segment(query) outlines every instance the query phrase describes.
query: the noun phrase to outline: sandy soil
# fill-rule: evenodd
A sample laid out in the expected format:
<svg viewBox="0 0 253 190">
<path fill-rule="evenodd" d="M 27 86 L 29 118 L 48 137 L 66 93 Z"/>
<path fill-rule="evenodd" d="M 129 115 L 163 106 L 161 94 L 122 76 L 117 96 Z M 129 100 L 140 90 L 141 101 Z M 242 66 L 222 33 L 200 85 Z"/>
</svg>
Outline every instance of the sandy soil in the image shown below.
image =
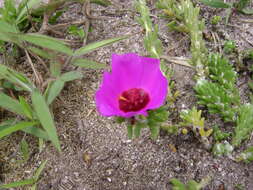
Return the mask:
<svg viewBox="0 0 253 190">
<path fill-rule="evenodd" d="M 199 181 L 208 175 L 213 175 L 212 180 L 205 190 L 232 190 L 240 184 L 248 190 L 253 189 L 253 164 L 237 163 L 226 157 L 214 157 L 212 153 L 205 150 L 195 137 L 190 133 L 186 135 L 173 136 L 162 133 L 158 140 L 151 140 L 148 131 L 144 130 L 140 138 L 133 140 L 127 139 L 126 126 L 115 123 L 113 118 L 103 118 L 97 113 L 94 99 L 94 95 L 101 81 L 102 71 L 83 70 L 84 79 L 67 84 L 60 96 L 55 102 L 53 108 L 63 151 L 59 153 L 48 143 L 40 154 L 37 149 L 37 139 L 30 137 L 26 138 L 33 147 L 31 157 L 27 163 L 13 167 L 13 160 L 18 159 L 17 144 L 22 137 L 19 133 L 0 141 L 5 143 L 5 147 L 0 146 L 0 153 L 8 149 L 9 155 L 0 155 L 0 180 L 5 183 L 31 176 L 36 167 L 44 160 L 49 160 L 38 186 L 39 190 L 129 190 L 170 190 L 169 179 L 177 178 L 185 182 L 192 178 Z M 115 0 L 116 6 L 109 6 L 106 10 L 102 7 L 93 5 L 91 9 L 93 15 L 104 18 L 103 20 L 95 19 L 91 21 L 92 32 L 89 32 L 88 43 L 121 35 L 138 33 L 128 39 L 98 50 L 87 55 L 86 58 L 105 63 L 110 64 L 110 57 L 112 53 L 118 53 L 135 52 L 141 55 L 147 55 L 143 46 L 143 36 L 142 29 L 135 20 L 136 14 L 126 9 L 132 9 L 133 1 Z M 193 89 L 195 83 L 192 79 L 195 72 L 188 68 L 168 63 L 175 72 L 173 79 L 176 83 L 176 88 L 182 93 L 176 103 L 178 111 L 192 107 L 196 101 Z M 167 31 L 166 21 L 155 16 L 153 21 L 159 24 L 159 34 L 165 48 L 165 54 L 173 56 L 189 56 L 189 39 L 185 35 Z M 253 33 L 253 23 L 243 23 L 242 20 L 251 18 L 240 15 L 234 15 L 231 20 L 230 24 L 240 27 L 227 26 L 226 28 L 222 25 L 216 30 L 222 40 L 228 38 L 235 40 L 240 49 L 251 47 L 249 43 L 241 38 L 240 35 L 252 42 L 253 38 L 247 31 Z M 80 6 L 76 4 L 71 6 L 61 18 L 62 22 L 73 19 L 80 19 Z M 224 14 L 223 12 L 211 9 L 203 8 L 201 12 L 209 24 L 210 17 L 214 14 Z M 218 118 L 212 115 L 206 114 L 208 127 L 215 123 L 220 122 Z M 242 96 L 246 96 L 248 92 L 243 84 L 240 89 Z M 240 152 L 244 147 L 253 143 L 252 139 L 247 142 L 236 152 Z M 212 42 L 207 42 L 209 49 L 216 49 Z M 178 151 L 173 152 L 169 145 L 174 145 Z M 153 14 L 158 15 L 157 10 Z M 246 103 L 248 98 L 244 98 Z"/>
</svg>

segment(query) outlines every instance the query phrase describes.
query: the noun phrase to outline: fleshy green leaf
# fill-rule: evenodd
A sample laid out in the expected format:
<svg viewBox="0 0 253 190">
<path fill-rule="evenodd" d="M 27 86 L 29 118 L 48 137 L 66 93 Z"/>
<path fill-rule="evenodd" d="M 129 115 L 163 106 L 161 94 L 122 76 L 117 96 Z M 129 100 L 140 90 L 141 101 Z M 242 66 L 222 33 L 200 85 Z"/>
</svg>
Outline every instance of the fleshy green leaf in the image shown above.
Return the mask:
<svg viewBox="0 0 253 190">
<path fill-rule="evenodd" d="M 47 133 L 50 139 L 59 152 L 60 150 L 61 152 L 60 143 L 57 134 L 56 128 L 51 114 L 46 102 L 43 96 L 37 91 L 33 91 L 32 94 L 32 101 L 34 109 L 41 124 Z"/>
<path fill-rule="evenodd" d="M 198 0 L 201 2 L 206 5 L 216 8 L 231 8 L 232 6 L 230 4 L 226 3 L 222 2 L 224 1 L 218 0 Z"/>
<path fill-rule="evenodd" d="M 239 155 L 240 156 L 235 159 L 238 161 L 243 161 L 247 163 L 252 162 L 253 160 L 253 146 L 252 146 L 250 147 L 249 147 Z"/>
<path fill-rule="evenodd" d="M 186 187 L 182 182 L 175 178 L 172 178 L 170 181 L 170 182 L 173 186 L 173 188 L 171 189 L 176 190 L 187 190 Z"/>
<path fill-rule="evenodd" d="M 239 146 L 242 142 L 244 140 L 248 139 L 253 131 L 253 105 L 249 104 L 248 106 L 247 104 L 241 106 L 239 111 L 237 120 L 237 124 L 235 128 L 235 133 L 232 139 L 232 144 L 235 146 Z"/>
</svg>

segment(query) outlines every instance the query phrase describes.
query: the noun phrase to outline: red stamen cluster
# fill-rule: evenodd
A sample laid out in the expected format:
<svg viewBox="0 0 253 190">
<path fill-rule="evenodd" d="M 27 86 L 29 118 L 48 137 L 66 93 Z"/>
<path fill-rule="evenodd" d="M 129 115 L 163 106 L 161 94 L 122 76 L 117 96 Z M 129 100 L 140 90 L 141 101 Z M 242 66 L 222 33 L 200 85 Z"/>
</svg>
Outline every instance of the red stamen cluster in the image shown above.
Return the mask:
<svg viewBox="0 0 253 190">
<path fill-rule="evenodd" d="M 123 92 L 120 96 L 118 102 L 119 100 L 119 108 L 124 112 L 131 112 L 138 111 L 142 109 L 148 104 L 150 100 L 149 95 L 147 92 L 140 88 L 134 88 L 127 90 Z"/>
</svg>

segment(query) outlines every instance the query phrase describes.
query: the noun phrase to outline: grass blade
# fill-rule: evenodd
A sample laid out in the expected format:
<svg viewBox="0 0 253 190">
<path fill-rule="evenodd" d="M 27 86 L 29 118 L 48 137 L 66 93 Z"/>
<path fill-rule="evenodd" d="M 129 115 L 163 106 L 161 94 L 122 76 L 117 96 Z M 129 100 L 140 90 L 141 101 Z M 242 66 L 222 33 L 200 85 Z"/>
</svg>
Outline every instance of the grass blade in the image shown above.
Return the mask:
<svg viewBox="0 0 253 190">
<path fill-rule="evenodd" d="M 48 93 L 48 95 L 46 99 L 47 104 L 50 105 L 53 101 L 60 93 L 64 86 L 65 82 L 64 82 L 60 79 L 58 79 L 54 81 L 49 88 Z"/>
<path fill-rule="evenodd" d="M 101 69 L 106 68 L 106 64 L 97 63 L 97 62 L 85 59 L 75 59 L 72 64 L 76 66 L 77 66 L 89 69 Z"/>
<path fill-rule="evenodd" d="M 30 134 L 39 138 L 41 138 L 45 140 L 50 140 L 49 137 L 45 131 L 39 128 L 34 126 L 29 126 L 31 127 L 27 127 L 21 130 L 24 132 Z"/>
<path fill-rule="evenodd" d="M 35 34 L 29 33 L 31 34 L 21 34 L 19 35 L 20 39 L 45 48 L 67 54 L 68 55 L 72 55 L 73 53 L 74 52 L 61 41 L 57 39 L 43 35 L 39 34 Z"/>
<path fill-rule="evenodd" d="M 21 130 L 25 128 L 31 126 L 33 126 L 38 123 L 34 122 L 28 122 L 22 121 L 24 122 L 20 122 L 14 125 L 8 126 L 2 126 L 0 129 L 0 140 L 3 137 L 8 135 L 19 130 Z"/>
<path fill-rule="evenodd" d="M 47 160 L 45 160 L 39 167 L 36 171 L 34 175 L 34 178 L 37 182 L 39 178 L 39 177 L 41 174 L 41 173 L 45 167 L 47 162 Z"/>
<path fill-rule="evenodd" d="M 27 14 L 28 16 L 29 12 L 28 14 L 29 9 L 31 9 L 36 5 L 37 5 L 42 1 L 40 0 L 28 0 L 26 3 L 25 1 L 26 5 L 21 6 L 23 7 L 18 7 L 20 8 L 17 19 L 16 18 L 16 22 L 18 25 L 21 21 L 22 22 L 24 15 Z"/>
<path fill-rule="evenodd" d="M 8 33 L 9 32 L 13 33 L 17 33 L 17 29 L 12 25 L 11 25 L 6 22 L 2 20 L 0 20 L 0 32 Z"/>
<path fill-rule="evenodd" d="M 38 118 L 41 123 L 41 124 L 47 133 L 50 139 L 59 152 L 60 150 L 61 152 L 60 143 L 57 134 L 56 128 L 52 117 L 50 111 L 44 98 L 37 90 L 35 91 L 33 91 L 31 99 L 32 99 L 33 106 L 37 115 Z"/>
<path fill-rule="evenodd" d="M 24 97 L 20 96 L 19 97 L 19 102 L 23 109 L 24 114 L 25 112 L 26 117 L 27 117 L 32 120 L 33 115 L 31 114 L 33 113 L 32 109 L 25 99 Z"/>
<path fill-rule="evenodd" d="M 0 78 L 3 78 L 11 82 L 12 83 L 16 84 L 23 88 L 25 90 L 31 92 L 34 87 L 32 86 L 34 86 L 30 81 L 30 80 L 20 73 L 17 72 L 3 65 L 0 65 Z"/>
<path fill-rule="evenodd" d="M 33 178 L 29 179 L 27 179 L 25 180 L 19 181 L 4 185 L 0 185 L 0 188 L 7 188 L 5 189 L 11 188 L 18 187 L 26 185 L 30 185 L 36 182 L 37 181 Z"/>
<path fill-rule="evenodd" d="M 10 97 L 3 93 L 0 93 L 0 107 L 4 107 L 3 108 L 15 113 L 19 114 L 20 115 L 24 116 L 26 115 L 21 104 L 16 100 Z"/>
<path fill-rule="evenodd" d="M 81 79 L 83 76 L 84 75 L 80 72 L 76 71 L 69 71 L 71 72 L 64 73 L 60 78 L 62 81 L 67 82 L 78 79 Z"/>
<path fill-rule="evenodd" d="M 80 56 L 87 53 L 97 49 L 101 47 L 106 46 L 121 40 L 128 38 L 130 36 L 121 36 L 123 37 L 118 37 L 104 40 L 97 42 L 91 43 L 79 49 L 74 52 L 74 56 Z"/>
</svg>

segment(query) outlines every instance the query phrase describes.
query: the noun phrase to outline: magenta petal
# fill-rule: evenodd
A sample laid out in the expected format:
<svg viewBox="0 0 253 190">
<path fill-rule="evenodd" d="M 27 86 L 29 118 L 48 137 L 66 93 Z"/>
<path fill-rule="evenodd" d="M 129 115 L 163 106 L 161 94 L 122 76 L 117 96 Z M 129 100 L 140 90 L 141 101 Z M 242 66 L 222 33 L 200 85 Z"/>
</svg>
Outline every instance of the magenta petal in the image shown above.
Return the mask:
<svg viewBox="0 0 253 190">
<path fill-rule="evenodd" d="M 147 115 L 147 110 L 157 108 L 161 106 L 164 102 L 166 98 L 168 84 L 167 80 L 163 75 L 160 69 L 160 63 L 158 59 L 143 57 L 137 55 L 133 53 L 129 53 L 121 55 L 112 54 L 112 73 L 105 72 L 104 74 L 103 81 L 99 89 L 96 94 L 96 102 L 99 112 L 104 116 L 115 116 L 130 117 L 141 114 L 142 115 Z M 150 99 L 148 103 L 144 108 L 139 108 L 142 110 L 134 111 L 120 110 L 119 105 L 119 99 L 124 91 L 130 91 L 134 88 L 142 89 L 149 94 Z M 135 105 L 135 98 L 133 103 L 126 103 L 131 99 L 127 100 L 121 99 L 121 101 L 127 101 L 123 104 Z M 138 99 L 139 102 L 142 99 Z M 134 97 L 134 93 L 133 96 L 130 97 Z"/>
<path fill-rule="evenodd" d="M 112 80 L 111 74 L 107 72 L 105 72 L 103 78 L 103 83 L 102 83 L 100 88 L 96 93 L 95 99 L 99 112 L 104 116 L 111 116 L 115 115 L 118 110 L 118 106 L 117 99 L 118 94 L 120 93 L 117 88 L 114 87 Z"/>
</svg>

